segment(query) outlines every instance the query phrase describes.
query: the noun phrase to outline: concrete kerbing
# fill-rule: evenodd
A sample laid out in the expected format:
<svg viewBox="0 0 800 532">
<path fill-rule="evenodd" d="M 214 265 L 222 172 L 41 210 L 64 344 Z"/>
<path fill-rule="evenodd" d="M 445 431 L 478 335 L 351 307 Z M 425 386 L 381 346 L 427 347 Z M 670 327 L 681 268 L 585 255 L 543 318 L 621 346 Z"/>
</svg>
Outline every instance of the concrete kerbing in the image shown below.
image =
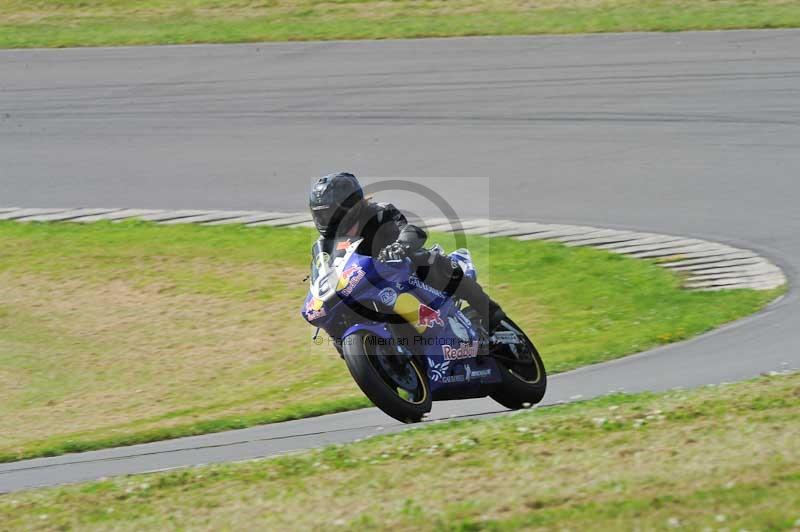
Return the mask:
<svg viewBox="0 0 800 532">
<path fill-rule="evenodd" d="M 688 275 L 684 287 L 691 290 L 724 290 L 748 288 L 758 290 L 769 290 L 779 287 L 787 282 L 786 276 L 778 266 L 751 251 L 713 242 L 677 236 L 614 230 L 594 227 L 548 224 L 507 220 L 466 220 L 461 223 L 465 233 L 491 237 L 506 236 L 520 240 L 541 240 L 556 241 L 572 247 L 591 247 L 636 258 L 657 259 L 659 266 Z M 284 213 L 251 211 L 189 210 L 154 210 L 111 208 L 34 208 L 0 207 L 0 220 L 11 220 L 19 222 L 69 222 L 90 223 L 100 221 L 119 222 L 125 220 L 140 219 L 168 225 L 193 223 L 205 225 L 242 224 L 246 226 L 305 227 L 311 226 L 311 217 L 305 213 Z M 448 232 L 452 230 L 448 221 L 439 218 L 414 221 L 434 230 Z"/>
</svg>

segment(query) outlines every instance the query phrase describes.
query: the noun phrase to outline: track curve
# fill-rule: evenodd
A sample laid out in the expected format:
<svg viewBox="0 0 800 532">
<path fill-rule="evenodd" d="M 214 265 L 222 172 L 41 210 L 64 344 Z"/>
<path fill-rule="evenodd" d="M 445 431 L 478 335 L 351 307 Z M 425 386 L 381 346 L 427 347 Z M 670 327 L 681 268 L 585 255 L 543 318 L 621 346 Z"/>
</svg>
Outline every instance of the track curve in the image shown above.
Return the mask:
<svg viewBox="0 0 800 532">
<path fill-rule="evenodd" d="M 779 264 L 792 282 L 800 266 L 800 106 L 800 30 L 512 38 L 172 47 L 0 52 L 0 203 L 7 205 L 139 205 L 150 208 L 284 209 L 302 203 L 309 176 L 344 167 L 373 176 L 490 176 L 492 187 L 488 208 L 499 218 L 589 225 L 691 236 L 755 250 Z M 623 389 L 630 392 L 725 382 L 800 367 L 799 297 L 794 289 L 764 312 L 694 340 L 553 377 L 548 403 Z M 0 466 L 0 491 L 206 462 L 245 459 L 402 429 L 372 409 L 233 432 Z M 436 405 L 436 418 L 497 412 L 493 402 L 470 401 Z M 486 213 L 486 201 L 459 187 L 451 187 L 449 197 L 468 216 Z"/>
</svg>

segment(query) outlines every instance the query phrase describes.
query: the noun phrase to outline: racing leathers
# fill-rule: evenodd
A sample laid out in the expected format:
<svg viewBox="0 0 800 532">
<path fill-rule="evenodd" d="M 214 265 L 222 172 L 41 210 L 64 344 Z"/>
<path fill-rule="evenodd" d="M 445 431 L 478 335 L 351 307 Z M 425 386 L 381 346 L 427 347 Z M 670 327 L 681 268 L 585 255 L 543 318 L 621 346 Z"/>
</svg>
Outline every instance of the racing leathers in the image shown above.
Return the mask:
<svg viewBox="0 0 800 532">
<path fill-rule="evenodd" d="M 491 333 L 498 327 L 505 315 L 498 304 L 492 300 L 475 280 L 465 276 L 463 270 L 445 255 L 435 249 L 429 251 L 424 249 L 427 238 L 426 231 L 409 223 L 404 215 L 391 204 L 371 202 L 365 199 L 354 212 L 355 216 L 345 218 L 345 222 L 340 229 L 341 234 L 363 239 L 357 252 L 381 260 L 401 260 L 405 257 L 409 257 L 414 261 L 417 276 L 424 282 L 435 289 L 464 300 L 483 318 L 484 327 Z"/>
</svg>

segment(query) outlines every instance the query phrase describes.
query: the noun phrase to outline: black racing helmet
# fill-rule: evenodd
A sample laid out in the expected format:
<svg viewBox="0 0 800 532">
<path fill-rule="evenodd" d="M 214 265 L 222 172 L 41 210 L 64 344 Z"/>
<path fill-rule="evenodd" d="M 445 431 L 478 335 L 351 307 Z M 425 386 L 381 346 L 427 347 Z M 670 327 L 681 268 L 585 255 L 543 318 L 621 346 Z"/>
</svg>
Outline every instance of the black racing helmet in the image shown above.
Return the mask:
<svg viewBox="0 0 800 532">
<path fill-rule="evenodd" d="M 331 238 L 335 236 L 340 222 L 353 208 L 360 204 L 364 197 L 362 188 L 356 177 L 352 174 L 344 172 L 325 176 L 319 179 L 312 189 L 309 200 L 309 205 L 313 220 L 318 231 L 324 238 Z"/>
</svg>

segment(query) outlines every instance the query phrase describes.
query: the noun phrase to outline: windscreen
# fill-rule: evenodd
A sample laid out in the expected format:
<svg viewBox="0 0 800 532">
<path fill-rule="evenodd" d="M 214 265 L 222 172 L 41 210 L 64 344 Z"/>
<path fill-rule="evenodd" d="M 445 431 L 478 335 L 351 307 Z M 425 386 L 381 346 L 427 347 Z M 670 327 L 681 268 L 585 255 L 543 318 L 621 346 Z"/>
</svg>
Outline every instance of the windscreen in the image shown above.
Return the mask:
<svg viewBox="0 0 800 532">
<path fill-rule="evenodd" d="M 327 250 L 331 247 L 324 239 L 319 239 L 312 247 L 311 273 L 310 280 L 313 285 L 321 275 L 328 272 L 331 266 L 331 257 Z"/>
</svg>

